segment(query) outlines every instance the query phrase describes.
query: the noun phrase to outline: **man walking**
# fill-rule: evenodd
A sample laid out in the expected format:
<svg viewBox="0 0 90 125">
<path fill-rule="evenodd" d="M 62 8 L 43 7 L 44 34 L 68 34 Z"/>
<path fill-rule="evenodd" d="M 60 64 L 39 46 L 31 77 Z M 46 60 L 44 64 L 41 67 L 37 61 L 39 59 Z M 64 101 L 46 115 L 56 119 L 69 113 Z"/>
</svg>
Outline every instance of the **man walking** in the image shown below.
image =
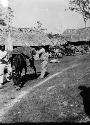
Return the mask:
<svg viewBox="0 0 90 125">
<path fill-rule="evenodd" d="M 44 78 L 47 70 L 48 61 L 49 55 L 47 51 L 42 47 L 41 46 L 39 51 L 37 51 L 37 53 L 39 56 L 40 60 L 42 60 L 41 67 L 41 73 L 40 78 Z"/>
</svg>

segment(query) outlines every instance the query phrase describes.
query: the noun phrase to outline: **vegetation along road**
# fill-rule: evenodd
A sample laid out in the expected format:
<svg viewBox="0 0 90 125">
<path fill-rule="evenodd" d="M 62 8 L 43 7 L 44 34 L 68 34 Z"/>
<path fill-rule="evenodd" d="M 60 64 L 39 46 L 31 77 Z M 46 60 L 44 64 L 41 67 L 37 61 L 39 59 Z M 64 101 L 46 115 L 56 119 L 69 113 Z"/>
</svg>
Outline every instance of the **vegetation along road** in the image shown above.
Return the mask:
<svg viewBox="0 0 90 125">
<path fill-rule="evenodd" d="M 88 54 L 73 56 L 68 56 L 59 59 L 60 63 L 49 63 L 48 68 L 48 72 L 49 72 L 48 76 L 44 79 L 41 80 L 32 78 L 29 76 L 25 82 L 24 86 L 21 88 L 22 89 L 17 91 L 13 85 L 13 82 L 5 84 L 4 88 L 0 90 L 0 122 L 6 123 L 27 122 L 81 122 L 85 122 L 87 117 L 85 113 L 84 108 L 82 97 L 80 95 L 80 90 L 77 88 L 81 85 L 84 85 L 90 87 L 90 55 L 88 52 Z M 38 74 L 40 71 L 40 63 L 39 61 L 35 62 Z M 28 71 L 30 70 L 29 68 Z"/>
</svg>

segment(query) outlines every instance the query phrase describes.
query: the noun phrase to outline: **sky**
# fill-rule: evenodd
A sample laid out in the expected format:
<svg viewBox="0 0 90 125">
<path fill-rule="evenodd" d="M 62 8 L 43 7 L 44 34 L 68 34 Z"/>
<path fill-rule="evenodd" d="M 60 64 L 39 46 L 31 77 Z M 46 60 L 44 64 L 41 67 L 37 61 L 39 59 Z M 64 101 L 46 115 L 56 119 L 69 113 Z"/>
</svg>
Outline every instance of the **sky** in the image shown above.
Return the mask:
<svg viewBox="0 0 90 125">
<path fill-rule="evenodd" d="M 47 28 L 47 32 L 57 33 L 61 33 L 66 29 L 73 29 L 80 28 L 84 27 L 84 23 L 83 19 L 81 15 L 74 12 L 69 11 L 69 10 L 66 11 L 64 10 L 68 8 L 68 1 L 70 0 L 10 0 L 10 4 L 9 4 L 12 8 L 14 12 L 14 16 L 12 24 L 12 26 L 17 27 L 23 27 L 21 28 L 28 27 L 34 27 L 36 22 L 36 21 L 40 21 L 43 25 L 44 28 Z M 87 25 L 88 27 L 90 26 L 90 22 L 88 21 Z"/>
</svg>

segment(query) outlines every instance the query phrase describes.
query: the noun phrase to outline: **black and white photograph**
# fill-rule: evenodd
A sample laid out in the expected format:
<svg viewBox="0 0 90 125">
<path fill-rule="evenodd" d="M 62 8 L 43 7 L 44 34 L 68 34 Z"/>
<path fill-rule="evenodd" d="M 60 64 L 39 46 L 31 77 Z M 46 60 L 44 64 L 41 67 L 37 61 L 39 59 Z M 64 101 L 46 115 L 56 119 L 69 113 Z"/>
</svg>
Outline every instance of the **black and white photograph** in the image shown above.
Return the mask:
<svg viewBox="0 0 90 125">
<path fill-rule="evenodd" d="M 90 123 L 90 0 L 0 0 L 0 123 L 3 124 L 22 123 L 20 124 L 31 123 Z"/>
</svg>

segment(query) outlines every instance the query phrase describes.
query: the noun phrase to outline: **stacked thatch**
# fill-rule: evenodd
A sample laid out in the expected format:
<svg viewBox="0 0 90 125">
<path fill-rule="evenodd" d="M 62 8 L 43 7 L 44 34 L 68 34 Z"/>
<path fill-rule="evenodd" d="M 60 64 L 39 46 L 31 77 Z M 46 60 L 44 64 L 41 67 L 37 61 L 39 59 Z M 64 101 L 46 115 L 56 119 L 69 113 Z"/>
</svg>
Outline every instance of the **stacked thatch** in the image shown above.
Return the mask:
<svg viewBox="0 0 90 125">
<path fill-rule="evenodd" d="M 90 27 L 86 27 L 88 28 L 74 29 L 69 29 L 63 32 L 63 35 L 67 41 L 73 42 L 84 41 L 90 41 Z"/>
<path fill-rule="evenodd" d="M 51 43 L 51 41 L 50 40 L 44 32 L 36 30 L 32 30 L 28 28 L 22 28 L 16 29 L 18 28 L 12 28 L 11 37 L 11 41 L 12 39 L 13 46 L 25 46 L 26 45 L 30 46 L 34 46 L 45 45 L 43 46 L 47 45 L 50 45 Z M 5 40 L 7 40 L 7 34 L 2 35 L 0 36 L 1 40 L 0 41 L 0 45 L 3 45 L 1 44 L 5 45 Z"/>
</svg>

